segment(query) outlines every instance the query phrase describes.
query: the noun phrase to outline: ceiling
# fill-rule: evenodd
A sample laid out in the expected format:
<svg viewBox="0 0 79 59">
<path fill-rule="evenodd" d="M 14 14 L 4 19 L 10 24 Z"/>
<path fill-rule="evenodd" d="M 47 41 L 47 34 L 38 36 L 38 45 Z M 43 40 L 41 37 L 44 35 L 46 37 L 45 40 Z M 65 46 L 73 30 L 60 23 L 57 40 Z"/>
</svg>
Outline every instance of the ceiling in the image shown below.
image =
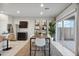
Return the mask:
<svg viewBox="0 0 79 59">
<path fill-rule="evenodd" d="M 4 11 L 4 13 L 12 16 L 17 16 L 26 17 L 24 16 L 31 17 L 40 17 L 41 16 L 40 13 L 42 10 L 43 14 L 42 16 L 45 17 L 55 17 L 56 16 L 61 12 L 67 7 L 71 4 L 69 3 L 44 3 L 44 7 L 40 7 L 40 3 L 5 3 L 0 5 L 3 5 L 2 6 L 2 7 L 1 11 Z M 17 15 L 17 11 L 20 11 L 19 15 L 18 13 Z M 1 7 L 1 6 L 0 6 L 0 7 Z"/>
</svg>

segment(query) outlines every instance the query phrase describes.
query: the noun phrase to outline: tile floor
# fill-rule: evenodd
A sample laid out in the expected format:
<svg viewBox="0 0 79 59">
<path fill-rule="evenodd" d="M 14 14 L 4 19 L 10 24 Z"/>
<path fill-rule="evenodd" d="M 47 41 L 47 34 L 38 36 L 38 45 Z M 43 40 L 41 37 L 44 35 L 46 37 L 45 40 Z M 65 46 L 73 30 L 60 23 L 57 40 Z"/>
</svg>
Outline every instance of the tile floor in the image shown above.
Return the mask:
<svg viewBox="0 0 79 59">
<path fill-rule="evenodd" d="M 50 52 L 51 56 L 62 56 L 62 55 L 52 44 L 51 47 L 51 51 Z M 39 50 L 41 51 L 36 51 L 35 57 L 36 56 L 44 56 L 44 51 Z M 49 51 L 46 51 L 46 56 L 49 56 Z M 32 56 L 34 56 L 35 51 L 32 51 Z M 39 49 L 39 48 L 38 47 L 38 49 Z"/>
</svg>

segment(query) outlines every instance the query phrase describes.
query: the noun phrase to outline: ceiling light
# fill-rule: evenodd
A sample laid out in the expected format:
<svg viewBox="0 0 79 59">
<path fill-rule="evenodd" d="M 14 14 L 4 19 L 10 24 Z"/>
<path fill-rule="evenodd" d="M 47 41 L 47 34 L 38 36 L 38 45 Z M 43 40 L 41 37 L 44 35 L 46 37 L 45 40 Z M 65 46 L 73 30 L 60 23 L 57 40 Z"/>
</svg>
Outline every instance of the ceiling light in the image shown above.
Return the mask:
<svg viewBox="0 0 79 59">
<path fill-rule="evenodd" d="M 0 11 L 0 13 L 4 13 L 4 11 Z"/>
<path fill-rule="evenodd" d="M 21 12 L 18 10 L 17 13 L 18 14 Z"/>
<path fill-rule="evenodd" d="M 39 5 L 42 7 L 44 7 L 44 4 Z"/>
<path fill-rule="evenodd" d="M 43 12 L 40 12 L 40 15 L 43 15 Z"/>
</svg>

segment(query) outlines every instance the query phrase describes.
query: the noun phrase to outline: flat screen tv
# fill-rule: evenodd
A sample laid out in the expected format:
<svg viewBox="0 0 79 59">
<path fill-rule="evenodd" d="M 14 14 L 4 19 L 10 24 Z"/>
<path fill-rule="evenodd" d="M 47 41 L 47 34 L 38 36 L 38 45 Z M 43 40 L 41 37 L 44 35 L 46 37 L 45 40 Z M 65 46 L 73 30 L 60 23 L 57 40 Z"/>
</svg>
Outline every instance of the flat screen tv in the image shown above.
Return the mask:
<svg viewBox="0 0 79 59">
<path fill-rule="evenodd" d="M 20 21 L 19 28 L 27 28 L 28 26 L 28 22 L 26 21 Z"/>
</svg>

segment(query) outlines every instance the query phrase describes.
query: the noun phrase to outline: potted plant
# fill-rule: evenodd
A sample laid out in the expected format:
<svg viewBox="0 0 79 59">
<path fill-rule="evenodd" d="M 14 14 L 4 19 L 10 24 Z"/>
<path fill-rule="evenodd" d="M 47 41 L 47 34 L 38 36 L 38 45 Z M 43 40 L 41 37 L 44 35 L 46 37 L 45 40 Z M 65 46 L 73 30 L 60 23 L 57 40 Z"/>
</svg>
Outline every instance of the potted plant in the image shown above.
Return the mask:
<svg viewBox="0 0 79 59">
<path fill-rule="evenodd" d="M 51 21 L 49 24 L 49 34 L 51 37 L 51 39 L 52 37 L 55 42 L 55 21 Z"/>
</svg>

